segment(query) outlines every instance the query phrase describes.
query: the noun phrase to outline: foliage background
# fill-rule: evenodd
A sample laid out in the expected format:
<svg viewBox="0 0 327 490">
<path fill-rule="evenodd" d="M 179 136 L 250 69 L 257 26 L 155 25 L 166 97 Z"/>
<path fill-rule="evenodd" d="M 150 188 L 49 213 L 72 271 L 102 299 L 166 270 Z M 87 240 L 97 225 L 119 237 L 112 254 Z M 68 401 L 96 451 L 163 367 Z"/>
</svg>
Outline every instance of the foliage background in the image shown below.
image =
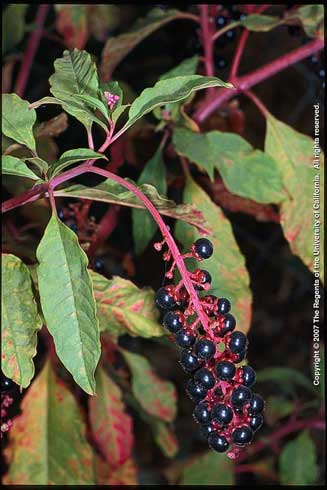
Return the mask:
<svg viewBox="0 0 327 490">
<path fill-rule="evenodd" d="M 312 305 L 313 277 L 298 257 L 292 254 L 278 223 L 262 218 L 257 219 L 242 210 L 232 212 L 233 195 L 229 194 L 224 201 L 221 181 L 216 177 L 215 188 L 210 188 L 232 225 L 237 242 L 246 261 L 253 298 L 253 316 L 249 335 L 250 347 L 248 360 L 257 371 L 279 367 L 295 369 L 311 380 Z M 230 464 L 223 462 L 225 481 L 220 481 L 215 469 L 218 456 L 207 452 L 207 447 L 199 438 L 192 416 L 192 406 L 184 392 L 185 377 L 177 362 L 176 350 L 157 340 L 126 336 L 120 339 L 123 347 L 143 355 L 161 377 L 174 383 L 178 393 L 178 415 L 173 424 L 180 449 L 173 461 L 164 455 L 155 443 L 151 432 L 137 410 L 128 406 L 134 422 L 134 453 L 139 484 L 165 484 L 168 480 L 195 484 L 209 477 L 208 483 L 227 483 L 233 472 Z M 43 35 L 31 69 L 24 97 L 31 102 L 49 94 L 48 78 L 53 72 L 53 61 L 61 55 L 66 46 L 83 48 L 99 59 L 107 38 L 127 31 L 135 20 L 147 13 L 149 6 L 123 5 L 94 6 L 85 16 L 85 6 L 50 7 Z M 115 76 L 131 99 L 144 88 L 154 84 L 159 76 L 198 51 L 197 37 L 194 25 L 186 20 L 178 20 L 161 27 L 136 47 L 117 67 Z M 300 132 L 311 136 L 313 125 L 312 105 L 318 101 L 323 105 L 322 83 L 312 62 L 304 60 L 259 84 L 255 91 L 275 117 L 290 125 Z M 156 290 L 163 281 L 164 266 L 157 254 L 150 245 L 141 255 L 136 255 L 131 232 L 131 210 L 122 207 L 119 216 L 119 222 L 110 237 L 97 251 L 97 257 L 101 259 L 101 273 L 107 277 L 115 275 L 131 279 L 138 287 L 149 286 Z M 257 389 L 268 401 L 266 423 L 260 432 L 259 439 L 270 435 L 288 423 L 295 412 L 309 419 L 319 411 L 319 402 L 314 405 L 312 392 L 296 384 L 293 375 L 288 384 L 283 372 L 274 383 L 271 379 L 258 383 Z M 287 27 L 281 26 L 269 32 L 252 34 L 249 38 L 241 65 L 241 73 L 245 73 L 299 46 L 305 41 L 303 35 L 290 36 Z M 10 216 L 17 229 L 28 223 L 36 225 L 18 240 L 14 240 L 8 220 L 4 220 L 4 245 L 7 252 L 14 253 L 26 261 L 34 262 L 33 250 L 41 237 L 50 212 L 45 204 L 26 205 Z M 7 93 L 13 91 L 19 70 L 19 61 L 33 27 L 37 6 L 29 5 L 16 30 L 4 33 L 3 84 Z M 130 136 L 130 140 L 124 151 L 120 174 L 137 180 L 145 162 L 151 158 L 158 144 L 158 139 L 147 121 L 142 121 Z M 273 448 L 267 447 L 250 461 L 248 471 L 234 472 L 235 484 L 256 484 L 280 482 L 278 459 Z M 73 117 L 68 117 L 68 129 L 54 138 L 44 139 L 44 153 L 54 156 L 74 147 L 88 147 L 83 127 Z M 241 95 L 237 101 L 246 121 L 241 135 L 256 148 L 263 149 L 265 122 L 252 102 Z M 324 440 L 322 431 L 311 430 L 310 435 L 313 446 L 306 439 L 307 431 L 299 435 L 304 439 L 297 459 L 300 467 L 307 461 L 307 451 L 314 455 L 312 465 L 316 483 L 324 482 Z M 203 124 L 203 130 L 238 131 L 237 124 L 223 107 Z M 181 183 L 176 177 L 179 172 L 178 161 L 169 161 L 169 177 L 176 185 L 169 187 L 169 197 L 181 202 Z M 216 57 L 223 56 L 229 65 L 224 69 L 217 71 L 217 76 L 226 81 L 236 42 L 216 48 Z M 39 121 L 45 121 L 62 112 L 57 106 L 47 106 L 38 112 Z M 37 372 L 44 364 L 45 341 L 40 337 L 41 347 L 35 360 Z M 97 221 L 103 216 L 107 206 L 95 203 L 91 210 Z M 9 179 L 5 182 L 4 199 L 17 192 Z M 281 439 L 277 454 L 297 435 L 293 433 Z M 80 178 L 80 183 L 96 184 L 96 176 Z M 209 184 L 207 177 L 194 173 L 205 189 Z M 11 39 L 22 22 L 22 34 L 18 40 Z M 101 133 L 95 131 L 95 147 L 101 144 Z M 184 467 L 204 457 L 187 472 Z M 85 397 L 79 393 L 82 404 L 86 403 Z M 20 399 L 14 410 L 19 413 Z M 321 126 L 321 138 L 325 132 Z M 172 8 L 183 8 L 172 4 Z"/>
</svg>

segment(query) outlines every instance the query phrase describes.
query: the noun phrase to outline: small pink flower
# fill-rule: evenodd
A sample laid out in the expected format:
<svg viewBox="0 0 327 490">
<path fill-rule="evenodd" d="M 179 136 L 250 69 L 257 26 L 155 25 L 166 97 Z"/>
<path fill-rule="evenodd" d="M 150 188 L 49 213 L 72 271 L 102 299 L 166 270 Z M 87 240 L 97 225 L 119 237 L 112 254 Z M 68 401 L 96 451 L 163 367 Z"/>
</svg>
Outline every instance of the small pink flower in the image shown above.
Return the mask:
<svg viewBox="0 0 327 490">
<path fill-rule="evenodd" d="M 115 108 L 114 107 L 120 98 L 118 95 L 115 95 L 107 91 L 105 91 L 104 94 L 106 98 L 108 105 L 111 111 Z"/>
</svg>

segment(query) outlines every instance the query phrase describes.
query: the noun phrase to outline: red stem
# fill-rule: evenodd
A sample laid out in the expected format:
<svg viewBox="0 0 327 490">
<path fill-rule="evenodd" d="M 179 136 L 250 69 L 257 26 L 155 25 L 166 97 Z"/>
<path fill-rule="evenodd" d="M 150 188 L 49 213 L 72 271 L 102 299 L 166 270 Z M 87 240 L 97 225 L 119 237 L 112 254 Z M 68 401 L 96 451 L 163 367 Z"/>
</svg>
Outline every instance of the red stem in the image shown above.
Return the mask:
<svg viewBox="0 0 327 490">
<path fill-rule="evenodd" d="M 204 60 L 206 72 L 206 76 L 214 76 L 213 51 L 213 42 L 212 29 L 210 28 L 208 10 L 208 5 L 199 5 L 200 11 L 200 21 L 202 36 L 202 41 L 204 52 Z"/>
<path fill-rule="evenodd" d="M 318 419 L 309 419 L 303 420 L 292 421 L 286 425 L 282 427 L 268 437 L 252 445 L 249 450 L 240 454 L 237 463 L 238 463 L 257 453 L 263 449 L 267 446 L 271 446 L 277 441 L 289 434 L 306 428 L 313 428 L 321 430 L 325 430 L 325 421 Z"/>
<path fill-rule="evenodd" d="M 216 96 L 209 99 L 204 99 L 203 103 L 195 113 L 194 112 L 193 118 L 197 123 L 201 123 L 215 111 L 220 105 L 236 95 L 246 90 L 290 66 L 324 48 L 324 40 L 316 39 L 302 46 L 255 70 L 250 73 L 238 78 L 233 81 L 234 87 L 233 89 L 216 89 Z"/>
<path fill-rule="evenodd" d="M 105 241 L 110 235 L 115 228 L 118 223 L 118 217 L 121 206 L 111 205 L 105 214 L 102 218 L 98 227 L 95 240 L 92 242 L 87 252 L 89 259 L 93 258 L 96 251 Z"/>
<path fill-rule="evenodd" d="M 268 117 L 266 116 L 270 113 L 262 102 L 252 91 L 248 90 L 247 89 L 244 93 L 247 97 L 251 99 L 260 111 L 264 117 Z"/>
<path fill-rule="evenodd" d="M 30 202 L 36 201 L 36 200 L 40 199 L 42 195 L 46 192 L 48 187 L 47 184 L 39 184 L 28 190 L 19 195 L 9 199 L 3 203 L 2 202 L 1 209 L 1 213 L 5 213 L 13 209 L 21 206 Z"/>
<path fill-rule="evenodd" d="M 233 82 L 236 77 L 240 63 L 249 34 L 249 31 L 245 28 L 242 32 L 234 57 L 230 73 L 229 80 L 232 84 Z"/>
<path fill-rule="evenodd" d="M 35 28 L 31 34 L 29 39 L 20 70 L 17 78 L 14 91 L 21 97 L 23 97 L 32 64 L 42 36 L 43 31 L 43 27 L 50 5 L 51 4 L 41 4 L 38 8 L 35 20 Z"/>
</svg>

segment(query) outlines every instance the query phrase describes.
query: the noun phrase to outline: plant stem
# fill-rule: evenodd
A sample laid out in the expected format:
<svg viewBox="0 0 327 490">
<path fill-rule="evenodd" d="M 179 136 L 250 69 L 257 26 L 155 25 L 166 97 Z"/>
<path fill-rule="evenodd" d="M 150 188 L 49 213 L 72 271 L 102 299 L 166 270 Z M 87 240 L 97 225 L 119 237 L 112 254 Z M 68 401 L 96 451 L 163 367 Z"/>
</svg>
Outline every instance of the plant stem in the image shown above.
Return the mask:
<svg viewBox="0 0 327 490">
<path fill-rule="evenodd" d="M 204 60 L 206 72 L 206 76 L 214 76 L 213 53 L 213 38 L 209 22 L 208 5 L 204 4 L 199 6 L 200 10 L 200 21 L 202 36 L 202 41 L 204 52 Z"/>
<path fill-rule="evenodd" d="M 257 453 L 263 449 L 267 446 L 271 446 L 277 441 L 289 434 L 306 428 L 314 428 L 320 430 L 325 430 L 325 421 L 320 419 L 307 419 L 301 420 L 292 421 L 279 429 L 268 437 L 252 445 L 249 450 L 240 454 L 237 463 L 238 463 Z"/>
<path fill-rule="evenodd" d="M 39 45 L 42 36 L 43 30 L 43 26 L 45 22 L 48 11 L 50 7 L 50 4 L 40 4 L 38 8 L 35 20 L 35 28 L 31 34 L 29 39 L 20 69 L 16 82 L 14 90 L 18 96 L 23 97 L 27 82 L 35 55 Z"/>
<path fill-rule="evenodd" d="M 1 208 L 1 213 L 5 213 L 13 209 L 21 206 L 30 202 L 33 202 L 41 198 L 42 195 L 44 195 L 48 188 L 48 185 L 44 183 L 45 184 L 40 184 L 33 187 L 33 188 L 26 191 L 17 196 L 13 197 L 2 203 Z"/>
<path fill-rule="evenodd" d="M 284 55 L 254 71 L 241 77 L 235 79 L 233 83 L 234 88 L 230 89 L 223 88 L 215 90 L 216 96 L 209 99 L 205 98 L 202 105 L 200 105 L 199 109 L 194 113 L 193 118 L 197 123 L 201 123 L 215 111 L 220 105 L 236 95 L 246 90 L 292 65 L 301 60 L 321 50 L 324 46 L 324 42 L 320 39 L 316 39 Z"/>
<path fill-rule="evenodd" d="M 96 236 L 95 240 L 91 244 L 87 252 L 89 259 L 92 259 L 96 251 L 105 241 L 110 235 L 115 228 L 118 223 L 118 217 L 120 209 L 120 206 L 114 205 L 110 205 L 109 208 L 102 218 L 97 229 Z"/>
<path fill-rule="evenodd" d="M 237 73 L 244 50 L 245 46 L 245 45 L 249 35 L 249 31 L 246 29 L 244 29 L 241 35 L 234 57 L 229 77 L 229 82 L 233 83 L 233 82 L 236 77 Z"/>
<path fill-rule="evenodd" d="M 195 312 L 196 312 L 205 330 L 209 328 L 208 320 L 202 308 L 198 297 L 185 265 L 184 261 L 174 240 L 160 214 L 150 200 L 135 186 L 121 177 L 106 170 L 95 167 L 88 167 L 89 171 L 103 176 L 118 183 L 132 192 L 141 200 L 156 222 L 171 252 L 173 258 L 176 262 L 176 264 L 183 279 L 185 287 L 190 296 L 190 299 L 193 304 Z"/>
<path fill-rule="evenodd" d="M 260 111 L 265 118 L 266 118 L 269 113 L 269 112 L 265 106 L 262 102 L 252 91 L 248 90 L 244 91 L 244 93 L 247 97 L 251 99 Z"/>
</svg>

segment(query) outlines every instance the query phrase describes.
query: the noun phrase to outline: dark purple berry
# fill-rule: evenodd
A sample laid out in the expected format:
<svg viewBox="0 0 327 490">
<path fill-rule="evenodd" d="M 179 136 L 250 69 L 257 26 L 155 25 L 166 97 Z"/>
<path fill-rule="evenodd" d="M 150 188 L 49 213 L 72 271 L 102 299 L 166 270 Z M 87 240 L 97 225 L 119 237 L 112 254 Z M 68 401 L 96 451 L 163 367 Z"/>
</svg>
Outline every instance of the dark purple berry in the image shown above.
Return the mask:
<svg viewBox="0 0 327 490">
<path fill-rule="evenodd" d="M 228 312 L 225 316 L 222 327 L 220 333 L 222 336 L 229 332 L 231 332 L 235 329 L 236 323 L 234 316 L 229 313 Z"/>
<path fill-rule="evenodd" d="M 243 385 L 241 385 L 238 387 L 233 389 L 230 400 L 234 408 L 241 408 L 246 404 L 248 403 L 251 397 L 251 390 L 247 387 Z"/>
<path fill-rule="evenodd" d="M 228 346 L 231 352 L 236 353 L 243 351 L 246 348 L 247 344 L 247 339 L 246 335 L 242 332 L 238 331 L 236 331 L 232 333 L 229 341 Z"/>
<path fill-rule="evenodd" d="M 233 413 L 232 409 L 228 406 L 224 404 L 218 404 L 213 407 L 211 413 L 211 417 L 213 421 L 218 423 L 219 425 L 224 426 L 228 425 L 231 421 L 233 417 Z"/>
<path fill-rule="evenodd" d="M 195 336 L 190 335 L 185 332 L 185 331 L 181 329 L 175 334 L 175 338 L 176 342 L 180 347 L 187 348 L 191 347 L 194 344 L 195 340 Z"/>
<path fill-rule="evenodd" d="M 261 415 L 254 415 L 251 419 L 249 423 L 250 427 L 251 428 L 253 432 L 255 432 L 259 429 L 260 429 L 263 424 L 263 416 Z"/>
<path fill-rule="evenodd" d="M 207 440 L 208 436 L 214 431 L 214 427 L 210 424 L 206 424 L 202 426 L 201 425 L 200 432 L 201 436 L 205 439 Z"/>
<path fill-rule="evenodd" d="M 75 233 L 79 232 L 78 231 L 78 228 L 76 224 L 77 223 L 72 222 L 74 221 L 69 221 L 65 224 Z"/>
<path fill-rule="evenodd" d="M 216 18 L 216 25 L 218 29 L 224 27 L 227 23 L 227 18 L 221 15 Z"/>
<path fill-rule="evenodd" d="M 319 77 L 323 79 L 325 78 L 325 71 L 324 69 L 320 69 L 318 73 Z"/>
<path fill-rule="evenodd" d="M 163 324 L 166 329 L 172 333 L 176 333 L 178 331 L 183 327 L 182 314 L 180 311 L 170 311 L 165 314 L 165 315 L 163 319 Z"/>
<path fill-rule="evenodd" d="M 215 64 L 218 69 L 222 69 L 226 68 L 227 64 L 227 60 L 226 59 L 222 57 L 218 57 Z"/>
<path fill-rule="evenodd" d="M 57 213 L 58 214 L 58 218 L 61 220 L 64 220 L 65 214 L 63 209 L 59 209 Z"/>
<path fill-rule="evenodd" d="M 246 365 L 239 368 L 241 369 L 242 379 L 242 384 L 250 388 L 255 384 L 256 378 L 256 374 L 254 370 L 251 366 Z"/>
<path fill-rule="evenodd" d="M 173 297 L 165 287 L 162 287 L 157 291 L 155 299 L 157 306 L 158 306 L 163 309 L 171 309 L 176 305 L 175 301 Z"/>
<path fill-rule="evenodd" d="M 183 350 L 181 354 L 180 361 L 179 361 L 183 369 L 187 372 L 192 372 L 199 368 L 199 364 L 198 360 L 191 352 L 187 350 Z"/>
<path fill-rule="evenodd" d="M 103 270 L 104 266 L 104 262 L 102 258 L 98 257 L 97 257 L 94 262 L 94 266 L 95 270 L 99 271 Z"/>
<path fill-rule="evenodd" d="M 226 381 L 230 381 L 234 377 L 236 370 L 235 366 L 232 362 L 228 361 L 221 361 L 216 364 L 215 369 L 217 377 L 221 380 Z"/>
<path fill-rule="evenodd" d="M 212 280 L 212 278 L 209 272 L 205 270 L 201 270 L 202 274 L 201 280 L 200 283 L 195 285 L 195 289 L 203 289 L 203 286 L 206 284 L 211 284 Z"/>
<path fill-rule="evenodd" d="M 187 383 L 186 388 L 186 390 L 192 400 L 196 402 L 201 400 L 205 397 L 207 393 L 207 389 L 205 388 L 201 385 L 196 384 L 191 378 Z"/>
<path fill-rule="evenodd" d="M 262 397 L 258 394 L 253 394 L 250 400 L 250 405 L 248 409 L 249 416 L 250 415 L 254 415 L 261 414 L 263 411 L 265 407 L 265 403 Z"/>
<path fill-rule="evenodd" d="M 245 349 L 233 355 L 236 357 L 234 360 L 235 363 L 237 364 L 244 360 L 244 359 L 246 356 L 246 349 Z"/>
<path fill-rule="evenodd" d="M 5 377 L 6 376 L 1 376 L 1 391 L 4 392 L 10 392 L 15 389 L 17 385 L 9 378 Z"/>
<path fill-rule="evenodd" d="M 215 345 L 211 340 L 205 339 L 201 339 L 196 343 L 195 348 L 195 352 L 198 357 L 204 360 L 210 360 L 214 355 L 216 351 L 216 349 Z"/>
<path fill-rule="evenodd" d="M 224 36 L 225 36 L 228 42 L 232 42 L 235 38 L 236 34 L 235 29 L 233 29 L 228 31 L 227 31 Z"/>
<path fill-rule="evenodd" d="M 194 244 L 194 249 L 197 255 L 202 259 L 207 259 L 212 256 L 213 251 L 213 247 L 212 242 L 205 238 L 199 238 Z"/>
<path fill-rule="evenodd" d="M 227 440 L 225 436 L 221 435 L 216 432 L 212 432 L 208 437 L 208 443 L 210 448 L 218 452 L 222 453 L 224 452 L 228 449 L 229 445 Z"/>
<path fill-rule="evenodd" d="M 229 312 L 231 308 L 231 304 L 229 300 L 225 298 L 219 298 L 217 306 L 218 312 L 219 314 L 223 314 L 225 315 Z"/>
<path fill-rule="evenodd" d="M 205 368 L 202 368 L 197 371 L 196 372 L 194 376 L 194 381 L 198 384 L 202 384 L 205 388 L 210 389 L 214 386 L 216 382 L 215 378 L 211 372 L 211 371 Z"/>
<path fill-rule="evenodd" d="M 208 424 L 210 421 L 210 411 L 206 402 L 200 402 L 202 403 L 197 404 L 193 412 L 193 415 L 195 419 L 198 423 L 204 424 Z"/>
<path fill-rule="evenodd" d="M 253 432 L 250 427 L 244 425 L 244 426 L 235 429 L 232 434 L 232 439 L 234 443 L 239 444 L 247 444 L 251 442 L 253 438 Z"/>
</svg>

